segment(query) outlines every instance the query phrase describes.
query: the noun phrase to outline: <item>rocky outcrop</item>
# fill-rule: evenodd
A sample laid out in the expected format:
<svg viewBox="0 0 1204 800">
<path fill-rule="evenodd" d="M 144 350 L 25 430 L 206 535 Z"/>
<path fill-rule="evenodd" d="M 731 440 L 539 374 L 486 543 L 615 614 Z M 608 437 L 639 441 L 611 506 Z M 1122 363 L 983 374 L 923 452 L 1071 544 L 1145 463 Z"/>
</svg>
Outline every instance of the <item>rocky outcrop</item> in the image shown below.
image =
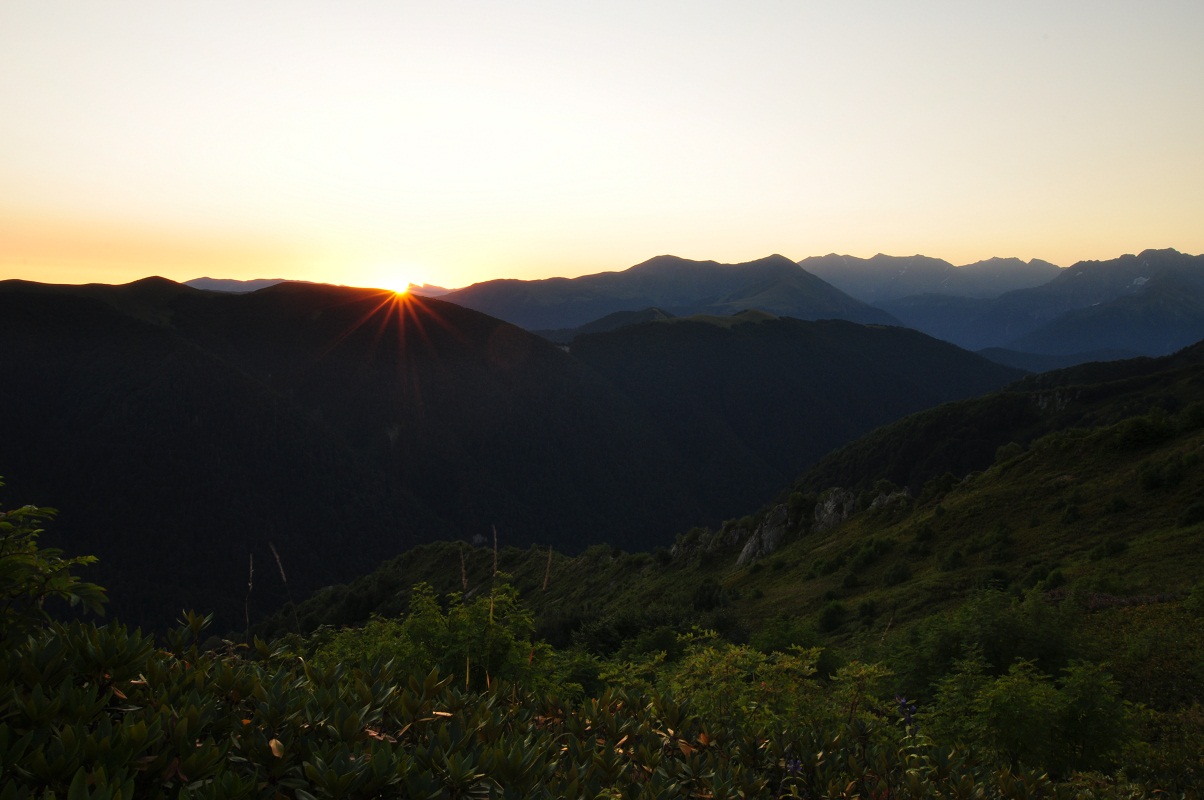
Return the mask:
<svg viewBox="0 0 1204 800">
<path fill-rule="evenodd" d="M 778 505 L 771 509 L 749 537 L 737 559 L 737 566 L 744 566 L 773 553 L 781 546 L 789 530 L 789 515 L 786 505 Z"/>
<path fill-rule="evenodd" d="M 701 528 L 695 528 L 678 537 L 676 542 L 671 546 L 670 551 L 673 560 L 678 561 L 688 560 L 700 556 L 733 550 L 750 535 L 750 528 L 734 520 L 729 520 L 717 531 Z"/>
<path fill-rule="evenodd" d="M 907 505 L 911 498 L 910 492 L 906 487 L 904 489 L 888 493 L 879 494 L 872 502 L 870 506 L 871 511 L 882 509 L 890 509 L 902 507 Z"/>
<path fill-rule="evenodd" d="M 836 487 L 823 491 L 815 506 L 813 531 L 818 532 L 823 532 L 843 523 L 856 511 L 857 499 L 855 495 L 847 489 Z"/>
</svg>

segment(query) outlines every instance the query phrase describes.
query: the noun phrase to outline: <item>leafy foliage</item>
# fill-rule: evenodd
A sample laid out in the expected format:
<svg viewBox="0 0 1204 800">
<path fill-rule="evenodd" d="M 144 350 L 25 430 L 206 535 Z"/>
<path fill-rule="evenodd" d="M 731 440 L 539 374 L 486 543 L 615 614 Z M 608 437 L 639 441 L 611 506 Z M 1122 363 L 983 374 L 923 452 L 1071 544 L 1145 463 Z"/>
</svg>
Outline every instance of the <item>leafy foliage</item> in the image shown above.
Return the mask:
<svg viewBox="0 0 1204 800">
<path fill-rule="evenodd" d="M 0 630 L 5 637 L 15 635 L 47 622 L 50 618 L 46 605 L 58 601 L 99 613 L 103 612 L 104 592 L 101 587 L 81 580 L 71 573 L 73 569 L 95 563 L 96 558 L 91 556 L 64 558 L 61 549 L 40 547 L 38 539 L 44 531 L 42 526 L 54 516 L 55 510 L 28 505 L 7 511 L 0 510 Z"/>
<path fill-rule="evenodd" d="M 45 622 L 24 632 L 5 627 L 0 672 L 0 756 L 5 798 L 320 798 L 799 797 L 1078 797 L 1087 785 L 1093 797 L 1129 797 L 1144 790 L 1120 775 L 1076 769 L 1111 770 L 1118 752 L 1136 747 L 1129 712 L 1112 677 L 1094 665 L 1074 664 L 1056 683 L 1029 661 L 1017 660 L 1006 673 L 992 679 L 982 658 L 963 663 L 941 683 L 927 713 L 891 690 L 896 679 L 885 665 L 851 661 L 825 681 L 817 674 L 818 649 L 765 653 L 702 630 L 685 636 L 676 661 L 661 653 L 603 671 L 627 676 L 628 688 L 608 687 L 570 697 L 545 682 L 544 655 L 523 665 L 515 650 L 529 644 L 533 623 L 510 587 L 502 583 L 486 596 L 448 598 L 445 608 L 428 586 L 415 587 L 407 616 L 302 640 L 291 634 L 274 647 L 257 640 L 249 650 L 229 643 L 210 651 L 199 645 L 212 618 L 187 613 L 162 645 L 117 623 Z M 1193 773 L 1168 775 L 1172 766 L 1149 750 L 1138 765 L 1159 785 L 1176 791 L 1195 787 Z M 443 658 L 456 670 L 465 658 L 462 676 L 426 666 Z M 1193 718 L 1184 714 L 1177 730 L 1189 730 Z M 28 599 L 37 598 L 39 585 L 27 583 Z M 54 561 L 34 546 L 35 559 Z"/>
</svg>

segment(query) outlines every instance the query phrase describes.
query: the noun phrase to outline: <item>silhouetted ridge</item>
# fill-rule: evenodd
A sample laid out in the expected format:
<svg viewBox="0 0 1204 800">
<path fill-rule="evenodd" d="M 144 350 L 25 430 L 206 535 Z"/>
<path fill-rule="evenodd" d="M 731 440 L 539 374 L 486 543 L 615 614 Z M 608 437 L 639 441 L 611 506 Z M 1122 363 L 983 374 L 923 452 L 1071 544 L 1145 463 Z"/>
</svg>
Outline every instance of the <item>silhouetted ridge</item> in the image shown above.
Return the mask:
<svg viewBox="0 0 1204 800">
<path fill-rule="evenodd" d="M 762 308 L 776 314 L 804 319 L 839 318 L 858 322 L 896 324 L 898 320 L 847 295 L 778 254 L 742 264 L 693 261 L 663 254 L 621 272 L 606 272 L 569 279 L 560 278 L 535 281 L 500 280 L 481 283 L 444 295 L 445 299 L 506 320 L 530 330 L 560 331 L 576 328 L 616 312 L 659 307 L 679 317 L 700 313 L 728 314 L 747 308 Z"/>
</svg>

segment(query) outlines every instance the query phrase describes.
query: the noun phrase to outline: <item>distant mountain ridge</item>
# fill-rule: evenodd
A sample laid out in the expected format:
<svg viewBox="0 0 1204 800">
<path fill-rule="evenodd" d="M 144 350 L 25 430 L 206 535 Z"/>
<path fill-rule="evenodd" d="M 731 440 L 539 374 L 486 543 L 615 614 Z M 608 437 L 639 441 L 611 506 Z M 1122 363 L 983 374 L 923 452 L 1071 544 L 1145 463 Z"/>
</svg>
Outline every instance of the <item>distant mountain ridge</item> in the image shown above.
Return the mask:
<svg viewBox="0 0 1204 800">
<path fill-rule="evenodd" d="M 1013 291 L 990 300 L 929 294 L 907 297 L 878 304 L 908 325 L 971 350 L 999 347 L 1039 354 L 1062 355 L 1083 351 L 1108 349 L 1148 355 L 1164 355 L 1204 338 L 1204 258 L 1167 249 L 1149 250 L 1107 261 L 1082 261 L 1060 272 L 1056 278 L 1040 286 Z"/>
<path fill-rule="evenodd" d="M 287 281 L 283 278 L 242 280 L 232 279 L 223 279 L 206 277 L 184 281 L 184 285 L 203 290 L 236 293 L 252 292 Z"/>
<path fill-rule="evenodd" d="M 621 272 L 605 272 L 573 278 L 556 278 L 528 281 L 507 279 L 483 282 L 448 293 L 443 298 L 531 330 L 576 328 L 613 313 L 657 307 L 676 316 L 704 313 L 727 314 L 751 308 L 808 320 L 835 318 L 864 323 L 898 324 L 892 316 L 851 297 L 779 254 L 740 264 L 723 264 L 712 261 L 695 261 L 663 254 Z"/>
<path fill-rule="evenodd" d="M 805 258 L 798 263 L 804 269 L 816 275 L 855 298 L 874 305 L 912 295 L 935 294 L 977 298 L 992 298 L 1013 290 L 1035 286 L 1048 282 L 1061 273 L 1061 268 L 1048 262 L 1036 259 L 1024 262 L 1017 258 L 993 258 L 957 268 L 946 260 L 919 255 L 902 257 L 879 254 L 867 259 L 834 254 Z"/>
</svg>

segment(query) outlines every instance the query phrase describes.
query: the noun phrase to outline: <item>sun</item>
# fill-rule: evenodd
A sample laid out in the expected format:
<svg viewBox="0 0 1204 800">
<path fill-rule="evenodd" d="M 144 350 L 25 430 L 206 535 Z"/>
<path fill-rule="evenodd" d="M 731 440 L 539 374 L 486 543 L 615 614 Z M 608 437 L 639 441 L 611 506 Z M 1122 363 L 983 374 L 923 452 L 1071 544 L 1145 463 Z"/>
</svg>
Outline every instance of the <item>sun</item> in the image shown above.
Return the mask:
<svg viewBox="0 0 1204 800">
<path fill-rule="evenodd" d="M 423 283 L 419 276 L 428 275 L 432 271 L 425 265 L 408 260 L 392 259 L 370 262 L 358 270 L 360 286 L 383 289 L 393 292 L 399 296 L 408 295 L 410 285 L 422 285 Z"/>
</svg>

